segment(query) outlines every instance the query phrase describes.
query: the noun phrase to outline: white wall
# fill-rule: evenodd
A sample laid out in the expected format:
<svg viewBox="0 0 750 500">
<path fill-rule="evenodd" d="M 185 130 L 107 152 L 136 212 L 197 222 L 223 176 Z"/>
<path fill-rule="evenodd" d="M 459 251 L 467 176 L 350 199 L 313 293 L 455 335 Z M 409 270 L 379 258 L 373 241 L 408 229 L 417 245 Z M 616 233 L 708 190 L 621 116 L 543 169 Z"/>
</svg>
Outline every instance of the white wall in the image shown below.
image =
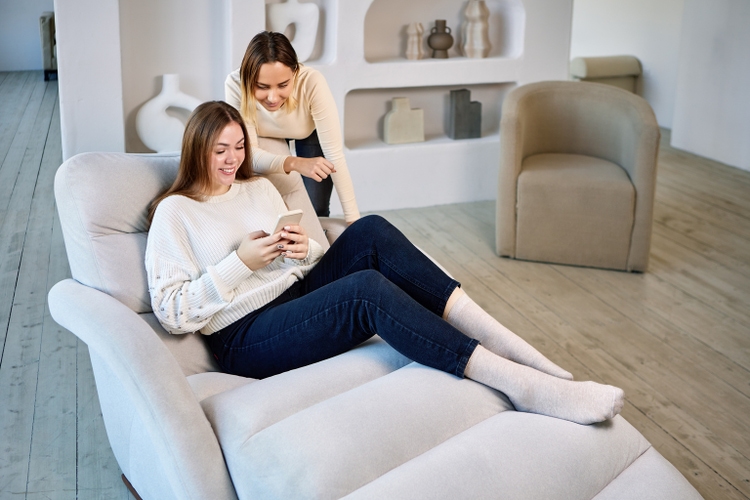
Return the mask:
<svg viewBox="0 0 750 500">
<path fill-rule="evenodd" d="M 661 126 L 668 128 L 673 127 L 674 102 L 677 80 L 682 14 L 685 0 L 574 0 L 571 57 L 618 55 L 633 55 L 641 61 L 643 68 L 643 96 L 651 105 Z"/>
<path fill-rule="evenodd" d="M 123 106 L 125 117 L 125 143 L 127 152 L 149 152 L 136 134 L 135 118 L 141 106 L 160 92 L 162 74 L 175 73 L 180 75 L 180 90 L 202 101 L 224 99 L 224 81 L 227 74 L 239 65 L 246 46 L 254 34 L 265 28 L 264 3 L 260 0 L 248 1 L 232 0 L 218 1 L 196 0 L 124 0 L 120 3 L 120 25 L 122 56 Z"/>
<path fill-rule="evenodd" d="M 674 123 L 671 140 L 673 146 L 750 171 L 750 3 L 746 0 L 685 0 L 685 11 L 675 108 Z"/>
<path fill-rule="evenodd" d="M 0 71 L 43 70 L 39 26 L 39 17 L 44 12 L 53 11 L 53 0 L 0 0 Z"/>
<path fill-rule="evenodd" d="M 124 151 L 124 131 L 118 0 L 55 0 L 60 113 L 61 117 L 62 152 L 64 160 L 83 151 Z"/>
</svg>

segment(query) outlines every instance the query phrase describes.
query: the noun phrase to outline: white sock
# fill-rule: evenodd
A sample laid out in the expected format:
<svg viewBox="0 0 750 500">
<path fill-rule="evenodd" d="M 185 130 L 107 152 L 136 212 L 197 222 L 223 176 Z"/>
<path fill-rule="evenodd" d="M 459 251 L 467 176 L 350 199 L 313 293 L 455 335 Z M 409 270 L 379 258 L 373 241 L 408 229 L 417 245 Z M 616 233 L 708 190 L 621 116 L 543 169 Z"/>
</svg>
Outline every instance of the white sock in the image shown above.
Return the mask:
<svg viewBox="0 0 750 500">
<path fill-rule="evenodd" d="M 616 387 L 590 382 L 575 382 L 554 377 L 523 365 L 518 364 L 496 355 L 479 345 L 472 354 L 465 370 L 466 377 L 505 393 L 518 411 L 537 413 L 586 425 L 610 419 L 621 412 L 624 402 L 624 392 Z"/>
<path fill-rule="evenodd" d="M 497 355 L 562 379 L 573 380 L 573 375 L 548 359 L 524 340 L 501 324 L 486 312 L 467 295 L 463 293 L 457 300 L 450 310 L 446 319 L 450 324 L 469 337 L 479 340 L 482 346 Z"/>
</svg>

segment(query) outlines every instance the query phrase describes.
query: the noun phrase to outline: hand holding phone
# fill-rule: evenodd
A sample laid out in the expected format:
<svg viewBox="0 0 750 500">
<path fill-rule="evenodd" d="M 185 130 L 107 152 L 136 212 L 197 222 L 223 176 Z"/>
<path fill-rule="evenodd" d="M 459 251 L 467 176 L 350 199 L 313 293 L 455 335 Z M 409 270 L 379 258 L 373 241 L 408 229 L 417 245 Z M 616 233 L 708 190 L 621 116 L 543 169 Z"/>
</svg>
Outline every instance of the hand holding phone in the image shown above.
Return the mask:
<svg viewBox="0 0 750 500">
<path fill-rule="evenodd" d="M 287 257 L 298 260 L 304 259 L 308 252 L 308 237 L 303 227 L 299 225 L 302 217 L 302 210 L 294 210 L 280 215 L 273 234 L 281 233 L 282 238 L 279 242 L 278 247 L 282 252 L 282 257 Z M 291 226 L 289 231 L 284 230 L 286 226 Z"/>
<path fill-rule="evenodd" d="M 279 215 L 278 218 L 275 229 L 271 234 L 275 234 L 281 231 L 285 226 L 292 225 L 297 225 L 300 223 L 303 213 L 302 209 L 297 209 Z"/>
</svg>

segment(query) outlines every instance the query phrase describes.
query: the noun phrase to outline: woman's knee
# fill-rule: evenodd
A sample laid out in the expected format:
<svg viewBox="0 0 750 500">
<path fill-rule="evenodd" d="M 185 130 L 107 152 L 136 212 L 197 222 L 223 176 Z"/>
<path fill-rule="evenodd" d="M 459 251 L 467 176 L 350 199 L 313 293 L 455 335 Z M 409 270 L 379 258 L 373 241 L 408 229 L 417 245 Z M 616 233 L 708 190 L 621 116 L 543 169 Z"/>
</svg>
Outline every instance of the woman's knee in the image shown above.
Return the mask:
<svg viewBox="0 0 750 500">
<path fill-rule="evenodd" d="M 346 286 L 352 295 L 361 298 L 368 297 L 373 299 L 383 297 L 383 295 L 391 293 L 394 286 L 380 271 L 372 269 L 365 269 L 356 272 L 346 277 Z"/>
<path fill-rule="evenodd" d="M 364 230 L 375 233 L 385 228 L 393 227 L 386 219 L 379 215 L 371 214 L 360 218 L 353 224 L 352 224 L 351 228 L 356 228 L 360 230 Z"/>
</svg>

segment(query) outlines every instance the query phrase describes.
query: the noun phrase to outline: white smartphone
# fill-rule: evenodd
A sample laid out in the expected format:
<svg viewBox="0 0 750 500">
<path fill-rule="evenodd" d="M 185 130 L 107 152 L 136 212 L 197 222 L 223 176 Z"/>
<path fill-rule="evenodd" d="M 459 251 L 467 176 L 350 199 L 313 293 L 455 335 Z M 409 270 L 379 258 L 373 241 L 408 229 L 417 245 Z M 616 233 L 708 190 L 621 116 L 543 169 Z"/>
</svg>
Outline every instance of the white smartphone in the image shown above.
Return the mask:
<svg viewBox="0 0 750 500">
<path fill-rule="evenodd" d="M 300 223 L 303 213 L 302 209 L 297 209 L 279 215 L 277 223 L 275 228 L 272 234 L 275 234 L 282 230 L 284 226 L 291 225 L 296 225 Z"/>
</svg>

